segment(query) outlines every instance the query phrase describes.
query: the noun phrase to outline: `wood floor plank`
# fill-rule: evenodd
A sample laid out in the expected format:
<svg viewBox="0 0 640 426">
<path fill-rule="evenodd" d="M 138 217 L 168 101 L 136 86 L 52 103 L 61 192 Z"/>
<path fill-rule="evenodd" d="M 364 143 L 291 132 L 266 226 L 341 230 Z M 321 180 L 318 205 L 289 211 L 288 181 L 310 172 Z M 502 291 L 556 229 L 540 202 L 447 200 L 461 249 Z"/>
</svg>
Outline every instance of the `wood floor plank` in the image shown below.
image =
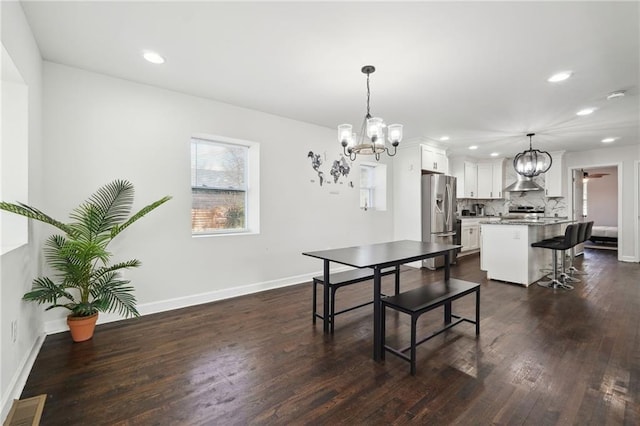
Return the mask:
<svg viewBox="0 0 640 426">
<path fill-rule="evenodd" d="M 617 262 L 616 252 L 587 250 L 575 266 L 588 272 L 572 291 L 552 290 L 533 285 L 528 288 L 484 279 L 477 255 L 462 257 L 452 269 L 453 277 L 481 283 L 481 335 L 476 338 L 473 325 L 463 324 L 440 335 L 417 348 L 417 376 L 409 375 L 409 364 L 389 354 L 382 364 L 372 361 L 372 306 L 339 315 L 334 335 L 324 335 L 321 322 L 312 325 L 310 309 L 311 283 L 304 284 L 99 326 L 92 341 L 74 344 L 66 333 L 46 337 L 21 398 L 47 393 L 41 425 L 148 425 L 417 424 L 574 425 L 591 424 L 640 425 L 640 265 Z M 387 315 L 387 338 L 392 345 L 409 342 L 409 316 L 390 311 Z M 364 283 L 338 290 L 338 303 L 343 307 L 371 300 L 371 284 Z M 413 288 L 441 276 L 441 271 L 402 269 L 402 290 Z M 420 318 L 419 333 L 427 333 L 442 325 L 442 312 L 436 309 Z M 474 297 L 454 301 L 454 311 L 473 316 Z M 393 277 L 383 277 L 383 291 L 393 294 Z"/>
</svg>

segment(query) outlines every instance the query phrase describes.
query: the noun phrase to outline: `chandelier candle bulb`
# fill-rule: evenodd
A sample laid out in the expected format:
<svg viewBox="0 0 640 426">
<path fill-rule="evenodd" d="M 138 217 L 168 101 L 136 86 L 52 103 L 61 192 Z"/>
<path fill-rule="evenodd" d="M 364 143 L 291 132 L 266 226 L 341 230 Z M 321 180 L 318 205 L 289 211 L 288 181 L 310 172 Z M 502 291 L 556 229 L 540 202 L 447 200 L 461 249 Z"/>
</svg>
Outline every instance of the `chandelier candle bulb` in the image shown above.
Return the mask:
<svg viewBox="0 0 640 426">
<path fill-rule="evenodd" d="M 351 144 L 349 139 L 353 136 L 352 130 L 352 126 L 349 124 L 342 124 L 338 126 L 338 137 L 343 147 L 345 147 L 348 145 L 353 145 Z"/>
<path fill-rule="evenodd" d="M 388 138 L 389 142 L 394 146 L 397 146 L 401 140 L 403 135 L 403 125 L 399 124 L 391 124 L 393 125 L 389 125 L 387 129 L 388 133 Z"/>
</svg>

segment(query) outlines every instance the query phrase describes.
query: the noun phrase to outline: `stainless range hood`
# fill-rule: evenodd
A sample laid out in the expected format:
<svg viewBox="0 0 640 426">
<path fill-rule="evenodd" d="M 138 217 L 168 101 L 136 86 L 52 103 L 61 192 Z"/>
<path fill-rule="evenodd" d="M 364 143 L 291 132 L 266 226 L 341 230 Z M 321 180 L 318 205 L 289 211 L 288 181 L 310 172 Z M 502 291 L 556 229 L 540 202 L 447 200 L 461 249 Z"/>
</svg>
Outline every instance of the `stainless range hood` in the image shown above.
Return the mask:
<svg viewBox="0 0 640 426">
<path fill-rule="evenodd" d="M 541 191 L 544 189 L 532 180 L 534 179 L 517 174 L 517 181 L 508 186 L 504 190 L 504 192 L 514 192 L 535 191 Z"/>
</svg>

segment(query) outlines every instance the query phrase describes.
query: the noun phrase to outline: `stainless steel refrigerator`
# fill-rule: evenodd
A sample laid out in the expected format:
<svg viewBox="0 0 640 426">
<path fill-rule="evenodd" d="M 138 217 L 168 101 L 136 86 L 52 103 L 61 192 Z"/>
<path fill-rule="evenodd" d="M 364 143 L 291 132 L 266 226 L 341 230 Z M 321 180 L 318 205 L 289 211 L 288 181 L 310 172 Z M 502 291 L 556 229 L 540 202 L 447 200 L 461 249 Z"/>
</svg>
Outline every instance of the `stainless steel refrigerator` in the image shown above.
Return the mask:
<svg viewBox="0 0 640 426">
<path fill-rule="evenodd" d="M 422 241 L 445 244 L 453 244 L 456 239 L 456 178 L 452 176 L 448 176 L 440 174 L 423 174 L 421 185 L 422 198 L 421 202 L 422 206 Z M 423 260 L 423 266 L 432 269 L 444 266 L 444 256 L 439 256 L 435 258 Z M 450 255 L 450 264 L 456 261 L 457 250 L 453 250 Z"/>
</svg>

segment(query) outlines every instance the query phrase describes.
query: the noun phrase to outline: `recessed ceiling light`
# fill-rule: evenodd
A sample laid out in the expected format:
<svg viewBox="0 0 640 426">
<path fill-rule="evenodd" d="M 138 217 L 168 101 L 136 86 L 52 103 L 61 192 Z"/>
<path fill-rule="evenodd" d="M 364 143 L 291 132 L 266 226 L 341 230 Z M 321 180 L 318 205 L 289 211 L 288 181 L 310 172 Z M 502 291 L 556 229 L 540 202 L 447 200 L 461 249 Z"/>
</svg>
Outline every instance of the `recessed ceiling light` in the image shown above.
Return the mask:
<svg viewBox="0 0 640 426">
<path fill-rule="evenodd" d="M 584 116 L 588 115 L 592 113 L 597 109 L 593 108 L 586 108 L 577 112 L 576 115 L 583 116 Z"/>
<path fill-rule="evenodd" d="M 447 141 L 451 138 L 448 136 L 443 136 L 438 140 L 443 141 Z"/>
<path fill-rule="evenodd" d="M 490 154 L 490 156 L 495 157 L 496 157 L 500 154 L 496 152 L 494 152 Z"/>
<path fill-rule="evenodd" d="M 564 81 L 572 76 L 572 72 L 570 71 L 563 71 L 555 74 L 548 78 L 547 82 L 552 82 L 552 83 Z"/>
<path fill-rule="evenodd" d="M 469 146 L 468 149 L 471 150 L 475 150 L 479 147 L 474 145 L 473 146 Z"/>
<path fill-rule="evenodd" d="M 611 93 L 607 96 L 607 100 L 610 100 L 623 97 L 625 96 L 625 91 L 623 90 L 619 90 L 621 91 L 615 91 Z"/>
<path fill-rule="evenodd" d="M 617 138 L 611 137 L 607 137 L 609 138 L 605 138 L 600 141 L 603 143 L 610 143 L 614 142 Z"/>
<path fill-rule="evenodd" d="M 154 64 L 162 64 L 165 62 L 165 58 L 163 57 L 159 54 L 155 52 L 151 51 L 145 51 L 143 55 L 144 59 Z"/>
</svg>

